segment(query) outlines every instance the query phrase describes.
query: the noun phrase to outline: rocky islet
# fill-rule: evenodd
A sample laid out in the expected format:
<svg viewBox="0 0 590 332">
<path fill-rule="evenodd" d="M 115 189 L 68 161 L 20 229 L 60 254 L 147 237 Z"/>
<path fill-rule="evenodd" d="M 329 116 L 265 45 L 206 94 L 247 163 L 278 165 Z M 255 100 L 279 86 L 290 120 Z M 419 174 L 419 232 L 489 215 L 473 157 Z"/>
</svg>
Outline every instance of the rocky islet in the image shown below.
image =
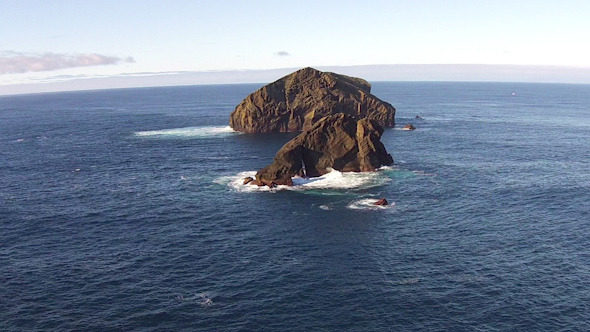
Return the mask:
<svg viewBox="0 0 590 332">
<path fill-rule="evenodd" d="M 257 172 L 255 178 L 250 177 L 243 180 L 244 185 L 267 186 L 273 188 L 279 185 L 292 185 L 293 176 L 308 177 L 317 177 L 329 173 L 332 169 L 344 172 L 361 172 L 374 171 L 380 167 L 392 164 L 393 159 L 380 140 L 385 127 L 395 126 L 395 108 L 389 104 L 370 94 L 370 84 L 365 80 L 338 74 L 321 71 L 308 67 L 297 71 L 263 87 L 246 97 L 230 115 L 230 125 L 234 130 L 251 133 L 290 132 L 303 131 L 299 135 L 288 142 L 278 151 L 272 163 Z"/>
</svg>

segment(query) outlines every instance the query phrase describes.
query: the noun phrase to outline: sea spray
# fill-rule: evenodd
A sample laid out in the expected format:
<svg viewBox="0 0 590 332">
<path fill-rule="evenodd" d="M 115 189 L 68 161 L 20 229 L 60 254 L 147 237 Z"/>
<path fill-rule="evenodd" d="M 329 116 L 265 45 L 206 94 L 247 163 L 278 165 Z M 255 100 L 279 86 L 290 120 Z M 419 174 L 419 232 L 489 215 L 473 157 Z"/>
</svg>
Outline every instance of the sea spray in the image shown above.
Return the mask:
<svg viewBox="0 0 590 332">
<path fill-rule="evenodd" d="M 228 126 L 209 126 L 205 127 L 190 127 L 155 130 L 134 132 L 135 136 L 142 137 L 167 138 L 204 138 L 223 137 L 235 134 L 239 134 Z"/>
</svg>

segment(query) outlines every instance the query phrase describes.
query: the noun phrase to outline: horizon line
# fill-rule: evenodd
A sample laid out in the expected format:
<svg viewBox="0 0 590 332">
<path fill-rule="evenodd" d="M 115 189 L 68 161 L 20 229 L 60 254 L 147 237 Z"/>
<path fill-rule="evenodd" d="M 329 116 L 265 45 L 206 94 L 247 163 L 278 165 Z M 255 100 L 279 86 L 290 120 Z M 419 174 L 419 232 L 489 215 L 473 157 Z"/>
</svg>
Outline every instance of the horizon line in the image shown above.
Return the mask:
<svg viewBox="0 0 590 332">
<path fill-rule="evenodd" d="M 323 65 L 307 66 L 323 71 L 332 71 L 345 75 L 358 77 L 375 82 L 495 82 L 518 83 L 547 83 L 590 84 L 590 67 L 584 66 L 488 64 L 370 64 L 368 65 Z M 137 73 L 125 73 L 109 76 L 84 76 L 58 75 L 45 78 L 57 81 L 0 85 L 0 96 L 75 91 L 101 90 L 130 88 L 228 84 L 252 84 L 273 82 L 292 72 L 305 67 L 287 67 L 267 69 L 228 69 L 193 71 L 145 72 Z"/>
</svg>

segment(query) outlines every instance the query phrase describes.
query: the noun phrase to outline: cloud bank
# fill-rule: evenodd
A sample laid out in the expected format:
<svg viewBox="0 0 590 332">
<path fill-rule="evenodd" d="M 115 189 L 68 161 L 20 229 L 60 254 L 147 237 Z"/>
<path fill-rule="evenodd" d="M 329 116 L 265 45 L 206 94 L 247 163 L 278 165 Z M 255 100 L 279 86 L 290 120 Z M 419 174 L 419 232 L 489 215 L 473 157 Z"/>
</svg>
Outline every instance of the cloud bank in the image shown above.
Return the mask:
<svg viewBox="0 0 590 332">
<path fill-rule="evenodd" d="M 54 53 L 32 54 L 27 54 L 12 52 L 6 52 L 0 55 L 0 74 L 16 74 L 20 73 L 48 71 L 69 68 L 92 66 L 115 64 L 124 62 L 127 63 L 135 63 L 132 57 L 123 58 L 92 53 L 80 54 L 60 54 Z"/>
</svg>

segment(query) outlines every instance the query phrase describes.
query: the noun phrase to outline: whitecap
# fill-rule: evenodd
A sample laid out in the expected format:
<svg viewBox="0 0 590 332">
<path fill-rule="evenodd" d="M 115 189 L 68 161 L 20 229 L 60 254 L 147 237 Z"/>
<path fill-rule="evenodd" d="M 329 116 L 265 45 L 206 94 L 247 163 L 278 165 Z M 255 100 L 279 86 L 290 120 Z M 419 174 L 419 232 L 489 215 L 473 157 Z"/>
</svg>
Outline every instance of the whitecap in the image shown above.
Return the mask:
<svg viewBox="0 0 590 332">
<path fill-rule="evenodd" d="M 404 279 L 399 281 L 398 284 L 401 285 L 406 285 L 415 284 L 419 282 L 420 282 L 420 278 L 412 278 L 408 279 Z"/>
<path fill-rule="evenodd" d="M 155 130 L 134 132 L 135 136 L 144 137 L 167 138 L 196 138 L 219 137 L 224 137 L 238 133 L 228 126 L 208 126 L 206 127 L 190 127 Z"/>
<path fill-rule="evenodd" d="M 213 301 L 206 293 L 202 293 L 200 294 L 199 295 L 200 298 L 199 303 L 200 305 L 205 307 L 213 305 Z"/>
<path fill-rule="evenodd" d="M 379 199 L 371 198 L 364 198 L 351 202 L 347 207 L 348 209 L 361 210 L 383 210 L 392 208 L 395 204 L 396 203 L 390 201 L 388 205 L 375 205 L 375 204 L 378 200 Z"/>
<path fill-rule="evenodd" d="M 412 173 L 413 173 L 420 176 L 426 176 L 435 177 L 438 175 L 434 173 L 428 173 L 424 171 L 418 170 L 415 171 L 412 171 Z"/>
<path fill-rule="evenodd" d="M 398 280 L 396 281 L 392 280 L 388 280 L 387 282 L 394 285 L 410 285 L 415 284 L 421 282 L 421 279 L 417 277 L 415 278 L 411 278 Z"/>
</svg>

